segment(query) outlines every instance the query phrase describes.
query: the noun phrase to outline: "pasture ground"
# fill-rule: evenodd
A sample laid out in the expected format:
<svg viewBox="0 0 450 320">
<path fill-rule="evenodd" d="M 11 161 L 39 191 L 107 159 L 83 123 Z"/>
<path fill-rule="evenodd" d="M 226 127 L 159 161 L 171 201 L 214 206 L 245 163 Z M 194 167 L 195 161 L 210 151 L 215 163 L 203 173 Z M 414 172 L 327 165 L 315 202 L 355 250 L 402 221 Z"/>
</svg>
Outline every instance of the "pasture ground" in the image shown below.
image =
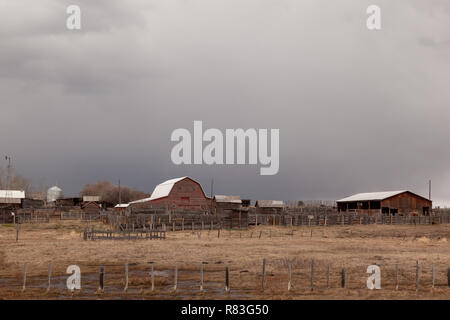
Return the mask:
<svg viewBox="0 0 450 320">
<path fill-rule="evenodd" d="M 450 224 L 434 225 L 366 225 L 319 227 L 293 227 L 261 226 L 251 227 L 247 230 L 221 230 L 219 239 L 217 230 L 167 232 L 167 240 L 106 240 L 84 241 L 82 235 L 86 224 L 78 221 L 58 221 L 45 224 L 21 225 L 17 243 L 15 225 L 0 225 L 0 299 L 170 299 L 446 299 L 450 299 L 450 290 L 447 284 L 447 270 L 450 266 Z M 82 290 L 71 295 L 65 288 L 66 268 L 73 263 L 81 267 Z M 372 264 L 380 265 L 382 290 L 372 290 L 366 289 L 367 267 Z M 98 273 L 100 265 L 105 267 L 105 291 L 101 294 L 94 293 L 98 286 Z M 225 269 L 227 265 L 230 269 L 231 293 L 224 293 Z M 129 289 L 127 293 L 123 292 L 125 263 L 129 263 Z M 52 263 L 52 289 L 46 294 L 48 265 Z M 28 263 L 26 291 L 22 293 L 24 261 Z M 153 261 L 155 270 L 155 290 L 151 291 L 150 265 Z M 200 293 L 200 264 L 204 261 L 204 290 Z M 179 269 L 178 290 L 173 292 L 175 263 Z M 267 260 L 264 292 L 261 274 L 263 257 Z M 341 269 L 346 269 L 347 281 L 346 288 L 341 288 Z M 288 292 L 288 263 L 292 266 L 292 289 Z M 395 264 L 399 264 L 399 290 L 395 290 Z M 311 262 L 314 258 L 314 289 L 311 291 Z M 419 288 L 416 292 L 416 260 L 419 261 Z M 432 265 L 435 269 L 435 287 L 432 291 Z M 330 288 L 327 288 L 327 270 L 330 264 Z M 96 229 L 107 227 L 101 223 L 94 223 Z"/>
</svg>

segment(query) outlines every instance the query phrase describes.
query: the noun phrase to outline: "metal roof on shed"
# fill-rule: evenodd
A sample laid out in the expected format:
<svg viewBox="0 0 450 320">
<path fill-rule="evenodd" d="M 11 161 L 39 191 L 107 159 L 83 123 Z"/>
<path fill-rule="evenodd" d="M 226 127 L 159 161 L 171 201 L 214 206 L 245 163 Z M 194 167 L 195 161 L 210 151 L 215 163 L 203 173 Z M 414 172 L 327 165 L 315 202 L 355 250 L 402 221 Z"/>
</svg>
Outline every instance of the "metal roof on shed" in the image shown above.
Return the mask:
<svg viewBox="0 0 450 320">
<path fill-rule="evenodd" d="M 240 196 L 235 196 L 219 195 L 215 195 L 214 198 L 215 201 L 219 203 L 234 203 L 241 204 L 242 202 L 240 198 Z"/>
<path fill-rule="evenodd" d="M 0 190 L 0 198 L 4 198 L 19 199 L 24 199 L 25 197 L 25 191 L 15 190 Z"/>
<path fill-rule="evenodd" d="M 284 202 L 280 200 L 258 200 L 255 205 L 255 206 L 263 208 L 263 207 L 270 208 L 280 208 L 284 207 Z"/>
<path fill-rule="evenodd" d="M 117 208 L 126 208 L 130 205 L 128 204 L 118 204 L 114 207 Z"/>
<path fill-rule="evenodd" d="M 350 196 L 336 201 L 339 202 L 343 202 L 364 201 L 368 201 L 383 200 L 402 193 L 407 192 L 409 192 L 406 190 L 401 190 L 397 191 L 390 191 L 378 192 L 360 193 Z"/>
</svg>

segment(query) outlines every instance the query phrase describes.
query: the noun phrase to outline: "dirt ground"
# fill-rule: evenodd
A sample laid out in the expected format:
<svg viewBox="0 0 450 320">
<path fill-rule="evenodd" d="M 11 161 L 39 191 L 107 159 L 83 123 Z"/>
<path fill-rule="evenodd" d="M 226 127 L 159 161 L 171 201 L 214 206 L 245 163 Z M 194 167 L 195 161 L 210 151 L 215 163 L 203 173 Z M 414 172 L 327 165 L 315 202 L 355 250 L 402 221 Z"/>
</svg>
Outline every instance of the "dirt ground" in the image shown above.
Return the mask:
<svg viewBox="0 0 450 320">
<path fill-rule="evenodd" d="M 53 221 L 47 224 L 21 225 L 17 243 L 15 225 L 0 225 L 0 299 L 224 299 L 450 299 L 450 291 L 447 280 L 447 271 L 450 265 L 450 225 L 366 225 L 319 227 L 298 227 L 292 228 L 259 226 L 244 230 L 222 230 L 219 235 L 217 230 L 167 232 L 167 240 L 83 240 L 82 233 L 86 225 L 76 221 Z M 66 289 L 67 270 L 68 265 L 77 265 L 81 268 L 82 290 L 72 293 Z M 365 284 L 369 275 L 365 272 L 371 263 L 381 267 L 381 290 L 368 290 Z M 103 293 L 97 292 L 100 266 L 105 267 L 105 285 Z M 225 292 L 225 267 L 230 269 L 230 292 Z M 200 262 L 204 262 L 204 291 L 200 291 Z M 128 292 L 124 292 L 126 262 L 129 266 Z M 25 261 L 27 265 L 26 290 L 22 293 L 24 266 Z M 399 288 L 395 290 L 395 264 L 399 267 Z M 51 287 L 48 293 L 48 264 L 52 263 Z M 155 269 L 154 290 L 151 289 L 151 262 Z M 174 290 L 174 270 L 176 264 L 178 269 L 177 291 Z M 416 261 L 419 261 L 419 286 L 416 292 Z M 262 262 L 265 257 L 266 263 L 263 291 L 262 284 Z M 345 268 L 346 286 L 341 288 L 342 268 Z M 292 270 L 290 291 L 288 291 L 288 264 Z M 311 285 L 311 269 L 314 259 L 313 289 Z M 432 289 L 432 266 L 435 271 L 435 285 Z M 102 223 L 95 223 L 95 228 L 107 228 Z M 328 280 L 328 266 L 330 266 L 330 275 Z"/>
</svg>

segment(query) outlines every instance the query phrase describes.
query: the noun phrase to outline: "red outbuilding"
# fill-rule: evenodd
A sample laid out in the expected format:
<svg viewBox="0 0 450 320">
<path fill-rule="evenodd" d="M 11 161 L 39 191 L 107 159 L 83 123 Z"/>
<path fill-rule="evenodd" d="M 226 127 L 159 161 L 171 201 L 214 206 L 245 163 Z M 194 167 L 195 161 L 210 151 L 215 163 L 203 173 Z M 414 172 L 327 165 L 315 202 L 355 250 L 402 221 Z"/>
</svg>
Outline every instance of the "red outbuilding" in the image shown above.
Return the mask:
<svg viewBox="0 0 450 320">
<path fill-rule="evenodd" d="M 150 197 L 128 203 L 131 208 L 159 208 L 164 207 L 173 210 L 210 211 L 211 199 L 206 196 L 200 184 L 194 180 L 188 177 L 179 178 L 168 180 L 156 186 Z"/>
</svg>

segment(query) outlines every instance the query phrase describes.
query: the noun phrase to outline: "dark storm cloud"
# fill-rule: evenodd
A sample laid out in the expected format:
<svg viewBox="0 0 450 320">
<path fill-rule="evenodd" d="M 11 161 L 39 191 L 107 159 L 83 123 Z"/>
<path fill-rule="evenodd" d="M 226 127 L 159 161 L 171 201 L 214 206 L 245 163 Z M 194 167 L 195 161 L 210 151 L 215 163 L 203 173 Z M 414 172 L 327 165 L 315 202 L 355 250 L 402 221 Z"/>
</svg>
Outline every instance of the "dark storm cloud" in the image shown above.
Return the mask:
<svg viewBox="0 0 450 320">
<path fill-rule="evenodd" d="M 214 176 L 216 192 L 254 198 L 307 199 L 334 199 L 356 192 L 407 188 L 426 195 L 428 178 L 433 179 L 435 200 L 450 200 L 449 140 L 450 132 L 448 125 L 450 93 L 449 32 L 450 4 L 446 1 L 376 1 L 382 10 L 382 30 L 371 32 L 365 28 L 366 7 L 374 1 L 249 1 L 138 1 L 4 1 L 0 3 L 0 144 L 2 153 L 12 154 L 18 170 L 37 181 L 44 176 L 49 184 L 59 181 L 66 193 L 76 194 L 83 184 L 99 179 L 118 180 L 150 192 L 157 183 L 168 178 L 187 175 L 197 178 L 209 190 L 209 179 Z M 203 120 L 204 128 L 280 128 L 280 170 L 277 176 L 259 176 L 258 166 L 174 166 L 170 159 L 170 134 L 176 127 L 192 130 L 193 120 Z M 82 12 L 82 30 L 71 32 L 65 29 L 65 9 L 70 4 L 80 4 Z"/>
</svg>

